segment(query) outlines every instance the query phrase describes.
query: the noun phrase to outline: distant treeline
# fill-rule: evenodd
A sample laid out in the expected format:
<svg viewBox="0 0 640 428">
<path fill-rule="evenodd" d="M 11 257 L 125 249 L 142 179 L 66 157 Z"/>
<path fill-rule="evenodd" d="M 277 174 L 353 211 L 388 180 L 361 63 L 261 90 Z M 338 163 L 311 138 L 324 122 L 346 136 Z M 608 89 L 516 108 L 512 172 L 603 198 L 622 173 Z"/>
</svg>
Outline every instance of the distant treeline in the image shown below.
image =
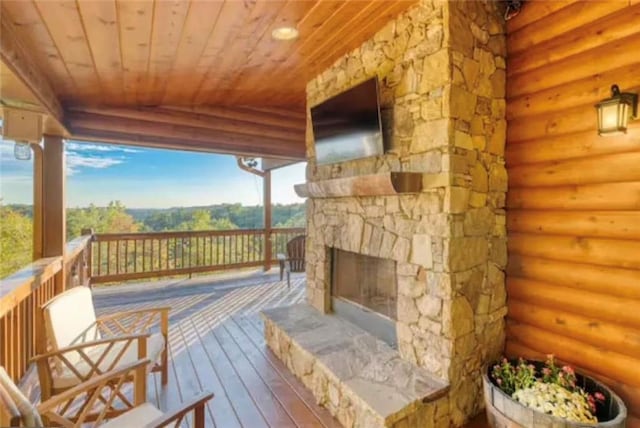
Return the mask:
<svg viewBox="0 0 640 428">
<path fill-rule="evenodd" d="M 259 229 L 264 227 L 263 213 L 265 209 L 261 206 L 246 206 L 239 204 L 224 204 L 196 207 L 181 207 L 161 209 L 135 209 L 127 208 L 118 201 L 114 201 L 104 208 L 91 205 L 85 208 L 67 208 L 67 234 L 70 239 L 79 236 L 82 229 L 87 228 L 92 228 L 99 233 L 119 233 L 130 232 L 191 230 Z M 277 204 L 272 207 L 272 226 L 277 227 L 305 227 L 305 204 L 291 204 L 287 205 Z M 32 205 L 6 205 L 5 208 L 21 216 L 32 219 Z"/>
<path fill-rule="evenodd" d="M 160 231 L 173 230 L 181 224 L 192 219 L 195 212 L 208 212 L 212 220 L 227 220 L 237 228 L 246 229 L 258 229 L 264 227 L 263 214 L 265 209 L 261 206 L 246 206 L 239 204 L 221 204 L 201 207 L 186 207 L 162 209 L 126 209 L 127 213 L 131 215 L 136 221 L 142 223 L 149 231 Z M 293 204 L 285 205 L 277 204 L 272 206 L 272 224 L 276 227 L 303 227 L 305 223 L 305 204 Z"/>
</svg>

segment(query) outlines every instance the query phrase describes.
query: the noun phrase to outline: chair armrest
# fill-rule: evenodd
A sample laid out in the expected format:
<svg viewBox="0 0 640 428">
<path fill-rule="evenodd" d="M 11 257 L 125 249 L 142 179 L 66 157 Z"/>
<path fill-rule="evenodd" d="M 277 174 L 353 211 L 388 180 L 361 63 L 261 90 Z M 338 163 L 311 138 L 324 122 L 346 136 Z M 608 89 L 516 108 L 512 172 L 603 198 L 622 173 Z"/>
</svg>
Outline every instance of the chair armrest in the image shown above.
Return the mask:
<svg viewBox="0 0 640 428">
<path fill-rule="evenodd" d="M 276 257 L 278 261 L 285 261 L 287 258 L 285 254 L 279 253 L 278 253 Z"/>
<path fill-rule="evenodd" d="M 42 360 L 63 354 L 68 352 L 81 351 L 86 348 L 106 344 L 120 342 L 137 340 L 143 338 L 147 339 L 150 335 L 150 333 L 140 333 L 134 334 L 120 336 L 85 342 L 75 345 L 54 350 L 47 353 L 34 356 L 30 361 L 37 363 Z"/>
<path fill-rule="evenodd" d="M 143 309 L 139 309 L 123 311 L 102 315 L 96 319 L 98 321 L 103 321 L 125 317 L 135 315 L 140 315 L 148 313 L 168 313 L 171 309 L 171 307 L 168 306 L 164 307 L 156 307 Z"/>
<path fill-rule="evenodd" d="M 163 335 L 168 336 L 168 324 L 170 307 L 154 307 L 154 308 L 131 310 L 118 312 L 101 316 L 96 319 L 96 324 L 100 332 L 109 336 L 116 336 L 124 334 L 131 334 L 148 330 L 154 323 L 159 321 Z M 130 325 L 125 324 L 128 321 Z"/>
<path fill-rule="evenodd" d="M 167 426 L 172 422 L 181 420 L 187 413 L 200 407 L 204 408 L 205 403 L 213 398 L 214 394 L 210 392 L 204 392 L 194 398 L 178 409 L 166 413 L 162 416 L 147 424 L 147 428 L 159 428 Z"/>
</svg>

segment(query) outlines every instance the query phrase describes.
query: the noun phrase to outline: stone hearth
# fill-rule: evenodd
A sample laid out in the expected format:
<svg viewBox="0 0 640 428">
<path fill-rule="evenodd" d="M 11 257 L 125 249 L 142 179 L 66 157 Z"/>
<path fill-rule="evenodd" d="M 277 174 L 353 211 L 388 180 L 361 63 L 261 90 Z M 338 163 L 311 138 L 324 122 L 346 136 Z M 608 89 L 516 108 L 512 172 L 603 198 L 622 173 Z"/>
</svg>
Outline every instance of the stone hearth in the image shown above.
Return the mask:
<svg viewBox="0 0 640 428">
<path fill-rule="evenodd" d="M 505 121 L 505 50 L 504 24 L 498 1 L 451 1 L 424 0 L 388 24 L 361 47 L 348 54 L 307 84 L 307 104 L 309 108 L 375 75 L 379 79 L 383 124 L 389 149 L 384 155 L 327 165 L 316 165 L 311 125 L 307 125 L 307 188 L 311 196 L 307 203 L 307 302 L 321 313 L 331 313 L 331 248 L 392 260 L 396 263 L 397 302 L 395 327 L 400 358 L 450 386 L 446 396 L 438 400 L 436 426 L 458 426 L 483 409 L 481 373 L 484 364 L 501 355 L 504 344 L 506 241 L 505 200 L 507 177 L 504 163 Z M 389 172 L 420 174 L 422 185 L 412 188 L 414 193 L 321 194 L 332 183 Z"/>
<path fill-rule="evenodd" d="M 265 324 L 265 337 L 271 349 L 304 384 L 311 389 L 319 403 L 327 407 L 344 426 L 371 427 L 432 426 L 435 420 L 437 399 L 446 395 L 448 389 L 444 383 L 434 378 L 426 371 L 402 359 L 399 353 L 363 330 L 336 316 L 321 314 L 309 305 L 301 304 L 293 306 L 266 310 L 262 313 Z"/>
</svg>

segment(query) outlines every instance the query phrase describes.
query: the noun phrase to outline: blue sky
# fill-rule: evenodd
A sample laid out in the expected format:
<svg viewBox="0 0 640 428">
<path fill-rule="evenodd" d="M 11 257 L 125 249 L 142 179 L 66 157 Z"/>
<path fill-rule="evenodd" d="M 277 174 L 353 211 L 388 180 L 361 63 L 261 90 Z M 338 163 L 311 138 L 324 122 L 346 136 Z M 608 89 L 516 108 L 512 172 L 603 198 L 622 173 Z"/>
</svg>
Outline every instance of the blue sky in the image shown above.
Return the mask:
<svg viewBox="0 0 640 428">
<path fill-rule="evenodd" d="M 83 207 L 92 203 L 102 207 L 114 199 L 131 208 L 162 208 L 178 206 L 197 206 L 224 203 L 241 203 L 245 205 L 262 205 L 262 179 L 239 169 L 233 156 L 89 143 L 70 141 L 66 144 L 67 178 L 67 207 Z M 13 154 L 13 142 L 3 140 L 0 144 L 0 196 L 4 204 L 19 203 L 32 204 L 32 161 L 15 161 Z M 300 163 L 272 172 L 272 203 L 287 203 L 304 202 L 293 192 L 293 184 L 305 182 L 305 163 Z"/>
</svg>

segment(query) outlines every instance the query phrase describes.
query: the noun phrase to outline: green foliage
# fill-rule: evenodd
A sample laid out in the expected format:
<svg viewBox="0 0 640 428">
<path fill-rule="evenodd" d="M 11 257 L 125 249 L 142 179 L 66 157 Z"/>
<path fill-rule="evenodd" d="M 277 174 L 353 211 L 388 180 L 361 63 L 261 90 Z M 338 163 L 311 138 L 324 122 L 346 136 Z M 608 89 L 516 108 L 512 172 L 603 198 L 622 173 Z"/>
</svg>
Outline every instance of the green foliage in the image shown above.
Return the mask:
<svg viewBox="0 0 640 428">
<path fill-rule="evenodd" d="M 82 229 L 92 228 L 97 233 L 118 233 L 137 232 L 140 230 L 140 226 L 131 215 L 127 213 L 125 207 L 118 201 L 111 201 L 107 207 L 97 207 L 92 204 L 87 208 L 77 208 L 67 209 L 67 239 L 70 240 L 81 235 Z"/>
<path fill-rule="evenodd" d="M 555 364 L 555 360 L 553 355 L 548 355 L 545 362 L 545 366 L 542 370 L 542 378 L 543 382 L 548 383 L 556 384 L 572 392 L 577 389 L 577 379 L 573 368 L 567 365 L 559 367 Z"/>
<path fill-rule="evenodd" d="M 526 362 L 522 359 L 519 359 L 517 364 L 511 364 L 511 362 L 504 357 L 500 362 L 492 367 L 492 377 L 496 382 L 502 391 L 503 391 L 510 396 L 516 391 L 530 387 L 536 382 L 536 371 L 534 366 Z"/>
<path fill-rule="evenodd" d="M 187 215 L 185 220 L 176 227 L 170 230 L 187 231 L 210 230 L 224 230 L 237 229 L 237 226 L 233 224 L 230 220 L 225 218 L 221 219 L 212 219 L 209 211 L 203 209 L 194 211 Z"/>
<path fill-rule="evenodd" d="M 260 229 L 264 227 L 264 208 L 260 206 L 244 206 L 240 204 L 221 204 L 212 206 L 159 209 L 128 209 L 127 213 L 131 214 L 137 222 L 142 223 L 142 230 L 149 231 L 194 230 L 223 230 L 240 228 L 241 229 Z M 304 227 L 306 210 L 304 204 L 293 204 L 287 205 L 277 204 L 272 207 L 272 224 L 276 227 Z M 212 224 L 208 227 L 199 227 L 208 225 L 201 212 L 208 212 Z M 198 215 L 199 221 L 194 220 Z"/>
<path fill-rule="evenodd" d="M 285 221 L 280 223 L 276 223 L 276 227 L 283 228 L 287 228 L 306 227 L 306 216 L 304 211 L 295 214 L 289 218 Z"/>
<path fill-rule="evenodd" d="M 31 219 L 26 215 L 18 211 L 8 207 L 0 206 L 0 278 L 3 278 L 15 272 L 32 262 L 33 241 L 33 224 Z"/>
<path fill-rule="evenodd" d="M 244 206 L 240 204 L 223 204 L 204 207 L 190 207 L 159 209 L 126 209 L 120 202 L 111 202 L 108 207 L 100 208 L 92 205 L 87 208 L 67 210 L 67 234 L 70 239 L 79 236 L 82 228 L 92 228 L 99 233 L 108 233 L 146 231 L 228 230 L 233 229 L 260 229 L 264 227 L 264 208 L 260 206 Z M 306 210 L 304 204 L 295 204 L 285 205 L 277 204 L 272 207 L 272 224 L 276 227 L 304 227 L 306 220 Z"/>
</svg>

